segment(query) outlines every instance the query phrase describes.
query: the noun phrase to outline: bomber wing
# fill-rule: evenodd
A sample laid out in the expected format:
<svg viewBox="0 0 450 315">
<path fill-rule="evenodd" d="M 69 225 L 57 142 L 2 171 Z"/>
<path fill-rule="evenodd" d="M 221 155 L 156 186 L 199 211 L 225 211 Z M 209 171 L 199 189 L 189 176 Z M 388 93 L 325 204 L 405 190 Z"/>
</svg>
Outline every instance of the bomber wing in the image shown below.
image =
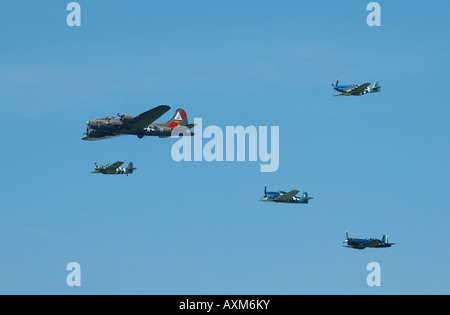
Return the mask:
<svg viewBox="0 0 450 315">
<path fill-rule="evenodd" d="M 293 197 L 301 191 L 295 190 L 293 190 L 289 192 L 278 197 L 272 200 L 275 201 L 282 202 L 286 202 L 288 201 Z"/>
<path fill-rule="evenodd" d="M 365 83 L 363 84 L 358 86 L 347 92 L 353 94 L 361 93 L 371 84 L 369 83 Z"/>
<path fill-rule="evenodd" d="M 111 135 L 100 137 L 91 137 L 85 136 L 87 137 L 82 138 L 82 140 L 89 141 L 95 141 L 100 140 L 107 139 L 119 136 L 123 136 L 120 134 L 116 134 L 118 135 Z"/>
<path fill-rule="evenodd" d="M 170 107 L 166 105 L 162 105 L 141 114 L 135 117 L 134 117 L 132 121 L 126 123 L 130 129 L 131 130 L 135 132 L 138 132 L 142 130 L 146 127 L 151 124 L 169 110 L 170 110 Z"/>
</svg>

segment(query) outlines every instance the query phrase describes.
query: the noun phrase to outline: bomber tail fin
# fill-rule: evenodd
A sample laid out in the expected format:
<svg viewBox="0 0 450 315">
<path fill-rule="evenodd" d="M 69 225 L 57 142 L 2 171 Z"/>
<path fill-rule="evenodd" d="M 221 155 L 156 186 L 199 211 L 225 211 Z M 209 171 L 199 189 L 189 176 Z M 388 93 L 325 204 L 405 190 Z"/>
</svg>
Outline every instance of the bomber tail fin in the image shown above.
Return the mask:
<svg viewBox="0 0 450 315">
<path fill-rule="evenodd" d="M 189 135 L 192 136 L 195 134 L 190 129 L 194 128 L 197 124 L 189 124 L 186 112 L 183 109 L 179 108 L 175 113 L 171 120 L 165 123 L 157 124 L 159 126 L 174 129 L 181 126 L 186 128 L 189 129 Z M 166 134 L 167 135 L 161 135 L 158 137 L 162 138 L 165 138 L 171 136 Z"/>
<path fill-rule="evenodd" d="M 166 123 L 163 124 L 163 126 L 171 128 L 175 128 L 179 126 L 189 126 L 188 121 L 187 115 L 185 111 L 183 109 L 179 108 L 175 113 L 171 120 L 170 120 Z"/>
</svg>

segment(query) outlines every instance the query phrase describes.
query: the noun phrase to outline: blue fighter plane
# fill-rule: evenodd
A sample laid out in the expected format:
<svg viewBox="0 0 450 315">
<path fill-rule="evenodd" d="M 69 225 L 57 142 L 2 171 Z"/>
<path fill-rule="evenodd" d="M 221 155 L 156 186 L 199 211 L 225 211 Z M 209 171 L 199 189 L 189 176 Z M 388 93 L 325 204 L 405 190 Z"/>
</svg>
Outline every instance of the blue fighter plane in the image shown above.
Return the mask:
<svg viewBox="0 0 450 315">
<path fill-rule="evenodd" d="M 331 85 L 335 91 L 339 92 L 339 93 L 332 96 L 336 96 L 351 96 L 349 95 L 358 96 L 364 95 L 370 93 L 375 93 L 380 92 L 382 86 L 378 83 L 380 82 L 375 82 L 372 87 L 369 87 L 370 83 L 365 83 L 361 85 L 339 85 L 339 78 L 336 83 L 331 83 Z"/>
<path fill-rule="evenodd" d="M 343 243 L 343 244 L 347 244 L 342 246 L 355 249 L 362 250 L 368 247 L 369 248 L 383 248 L 390 247 L 396 243 L 389 243 L 388 239 L 386 235 L 383 235 L 382 240 L 381 240 L 374 238 L 359 239 L 355 238 L 349 238 L 348 235 L 348 231 L 346 231 L 346 239 Z"/>
<path fill-rule="evenodd" d="M 298 197 L 295 195 L 301 192 L 297 190 L 293 190 L 287 193 L 285 191 L 271 192 L 267 192 L 267 184 L 264 189 L 264 194 L 260 201 L 268 202 L 283 203 L 305 204 L 309 204 L 309 200 L 313 199 L 313 197 L 308 197 L 308 193 L 306 192 L 303 193 L 302 197 Z"/>
</svg>

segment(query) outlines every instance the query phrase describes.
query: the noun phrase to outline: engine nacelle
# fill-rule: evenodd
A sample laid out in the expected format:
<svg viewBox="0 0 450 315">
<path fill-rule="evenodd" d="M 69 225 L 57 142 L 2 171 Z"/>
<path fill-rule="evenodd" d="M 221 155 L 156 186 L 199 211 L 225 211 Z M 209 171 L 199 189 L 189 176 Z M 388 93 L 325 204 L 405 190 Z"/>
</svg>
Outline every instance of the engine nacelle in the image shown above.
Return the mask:
<svg viewBox="0 0 450 315">
<path fill-rule="evenodd" d="M 99 138 L 107 136 L 111 135 L 110 134 L 106 132 L 99 130 L 97 130 L 89 128 L 86 133 L 87 136 L 90 137 L 95 138 Z"/>
<path fill-rule="evenodd" d="M 131 122 L 133 121 L 135 117 L 133 116 L 122 114 L 124 115 L 120 115 L 120 121 L 124 123 Z"/>
</svg>

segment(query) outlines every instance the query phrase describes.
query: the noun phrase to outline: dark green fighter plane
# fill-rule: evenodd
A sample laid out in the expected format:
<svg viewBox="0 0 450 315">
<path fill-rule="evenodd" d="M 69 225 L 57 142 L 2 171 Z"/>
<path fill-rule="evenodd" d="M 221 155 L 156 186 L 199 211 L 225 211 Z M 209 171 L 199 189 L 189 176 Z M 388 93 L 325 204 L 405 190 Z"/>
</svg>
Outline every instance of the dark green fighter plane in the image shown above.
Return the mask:
<svg viewBox="0 0 450 315">
<path fill-rule="evenodd" d="M 383 235 L 382 239 L 381 240 L 374 238 L 359 239 L 357 238 L 349 238 L 348 235 L 348 231 L 346 231 L 346 239 L 343 243 L 343 247 L 353 248 L 354 249 L 362 250 L 366 248 L 385 248 L 390 247 L 396 243 L 389 243 L 388 239 L 386 235 Z"/>
<path fill-rule="evenodd" d="M 131 116 L 117 113 L 118 118 L 107 116 L 103 118 L 89 120 L 87 123 L 87 129 L 84 134 L 87 136 L 81 139 L 91 141 L 105 139 L 122 135 L 135 135 L 140 139 L 146 136 L 158 136 L 161 138 L 170 137 L 173 129 L 179 126 L 185 126 L 190 129 L 194 127 L 194 124 L 188 124 L 187 113 L 182 109 L 178 109 L 175 113 L 171 120 L 165 123 L 152 123 L 155 121 L 169 110 L 170 110 L 170 107 L 166 105 L 162 105 L 136 116 Z M 192 131 L 190 135 L 194 135 Z"/>
<path fill-rule="evenodd" d="M 132 174 L 136 168 L 133 167 L 133 163 L 131 161 L 128 165 L 126 169 L 121 167 L 124 163 L 125 162 L 119 161 L 115 162 L 115 163 L 107 165 L 97 165 L 97 162 L 95 162 L 95 167 L 93 172 L 90 173 L 97 174 L 102 174 L 106 175 L 111 174 L 126 174 L 128 177 L 128 174 Z"/>
</svg>

